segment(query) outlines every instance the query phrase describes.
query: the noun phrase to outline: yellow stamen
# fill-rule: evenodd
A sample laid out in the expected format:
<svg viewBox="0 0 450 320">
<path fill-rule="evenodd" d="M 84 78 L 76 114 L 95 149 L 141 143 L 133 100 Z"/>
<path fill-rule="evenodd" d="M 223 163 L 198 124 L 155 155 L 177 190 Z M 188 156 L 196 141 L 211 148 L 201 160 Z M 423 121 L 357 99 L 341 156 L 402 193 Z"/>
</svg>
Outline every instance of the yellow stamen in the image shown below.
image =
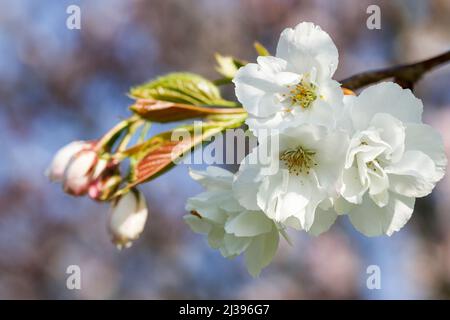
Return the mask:
<svg viewBox="0 0 450 320">
<path fill-rule="evenodd" d="M 316 86 L 310 82 L 304 79 L 302 79 L 299 83 L 294 86 L 288 86 L 289 90 L 292 106 L 299 106 L 305 109 L 309 108 L 313 102 L 317 99 Z"/>
<path fill-rule="evenodd" d="M 304 173 L 309 174 L 310 170 L 313 166 L 317 165 L 314 160 L 314 155 L 315 157 L 316 152 L 309 150 L 304 149 L 299 146 L 299 147 L 286 150 L 280 156 L 280 160 L 284 162 L 288 169 L 291 174 L 299 175 L 300 173 Z"/>
</svg>

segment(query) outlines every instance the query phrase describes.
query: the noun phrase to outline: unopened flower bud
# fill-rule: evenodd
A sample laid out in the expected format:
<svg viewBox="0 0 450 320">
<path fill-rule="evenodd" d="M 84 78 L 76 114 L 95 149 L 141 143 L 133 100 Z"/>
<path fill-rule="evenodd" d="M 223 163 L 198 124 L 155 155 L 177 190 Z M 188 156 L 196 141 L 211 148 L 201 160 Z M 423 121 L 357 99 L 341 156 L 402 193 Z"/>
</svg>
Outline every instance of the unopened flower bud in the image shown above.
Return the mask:
<svg viewBox="0 0 450 320">
<path fill-rule="evenodd" d="M 139 237 L 143 230 L 148 216 L 148 211 L 145 199 L 142 193 L 134 189 L 128 193 L 120 197 L 113 202 L 109 220 L 109 231 L 112 237 L 112 241 L 116 244 L 119 249 L 131 246 L 131 243 Z"/>
<path fill-rule="evenodd" d="M 88 194 L 91 198 L 95 200 L 104 201 L 111 197 L 113 193 L 117 190 L 122 180 L 122 178 L 119 174 L 115 173 L 111 174 L 105 173 L 92 183 L 89 187 Z"/>
<path fill-rule="evenodd" d="M 91 148 L 92 143 L 84 141 L 74 141 L 59 149 L 53 158 L 52 163 L 46 171 L 46 175 L 48 176 L 51 181 L 60 182 L 64 179 L 64 173 L 70 161 L 74 155 L 83 150 Z"/>
<path fill-rule="evenodd" d="M 65 171 L 63 183 L 64 189 L 67 193 L 78 196 L 86 194 L 90 185 L 106 168 L 108 163 L 107 160 L 100 159 L 97 153 L 93 148 L 89 150 L 82 150 L 73 156 Z"/>
</svg>

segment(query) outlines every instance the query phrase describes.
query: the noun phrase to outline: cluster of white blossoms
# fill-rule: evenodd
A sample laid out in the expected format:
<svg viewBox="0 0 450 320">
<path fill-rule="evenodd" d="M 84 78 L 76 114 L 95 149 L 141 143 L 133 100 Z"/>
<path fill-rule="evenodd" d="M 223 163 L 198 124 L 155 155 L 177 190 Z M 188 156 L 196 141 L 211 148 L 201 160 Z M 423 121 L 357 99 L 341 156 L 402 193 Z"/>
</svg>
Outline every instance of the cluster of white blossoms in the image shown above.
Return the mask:
<svg viewBox="0 0 450 320">
<path fill-rule="evenodd" d="M 211 166 L 204 172 L 191 172 L 192 177 L 200 182 L 208 191 L 188 200 L 186 221 L 195 232 L 207 234 L 210 246 L 220 250 L 223 256 L 231 258 L 243 253 L 250 273 L 255 276 L 270 262 L 276 251 L 280 234 L 285 235 L 285 229 L 290 227 L 317 235 L 329 229 L 339 215 L 347 214 L 355 228 L 367 236 L 390 235 L 402 228 L 413 214 L 415 198 L 427 196 L 444 174 L 447 162 L 441 137 L 432 127 L 422 123 L 423 103 L 408 89 L 403 89 L 395 83 L 385 82 L 368 87 L 357 96 L 344 96 L 339 83 L 332 78 L 338 64 L 338 51 L 328 34 L 312 23 L 301 23 L 293 29 L 289 28 L 283 31 L 279 40 L 275 56 L 259 56 L 256 63 L 250 63 L 239 69 L 234 79 L 237 97 L 249 115 L 246 123 L 258 140 L 258 146 L 245 158 L 236 174 Z M 267 154 L 267 159 L 261 160 L 261 154 Z"/>
</svg>

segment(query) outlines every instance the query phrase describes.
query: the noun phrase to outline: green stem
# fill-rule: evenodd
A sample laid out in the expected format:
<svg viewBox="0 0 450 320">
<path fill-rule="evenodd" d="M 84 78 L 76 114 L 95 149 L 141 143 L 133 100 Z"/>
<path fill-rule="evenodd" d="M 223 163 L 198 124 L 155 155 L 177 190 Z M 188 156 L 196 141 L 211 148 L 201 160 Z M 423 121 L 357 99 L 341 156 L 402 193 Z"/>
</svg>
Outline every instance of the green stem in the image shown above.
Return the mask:
<svg viewBox="0 0 450 320">
<path fill-rule="evenodd" d="M 143 143 L 144 142 L 149 130 L 150 130 L 151 126 L 152 123 L 150 121 L 146 121 L 144 125 L 140 134 L 140 136 L 138 140 L 137 144 Z"/>
<path fill-rule="evenodd" d="M 121 152 L 125 150 L 127 147 L 131 139 L 134 135 L 137 130 L 144 122 L 145 121 L 141 120 L 133 123 L 128 127 L 128 131 L 123 138 L 119 145 L 117 149 L 117 152 Z"/>
<path fill-rule="evenodd" d="M 231 84 L 232 82 L 232 78 L 228 78 L 224 77 L 224 78 L 217 79 L 213 81 L 214 84 L 218 86 L 223 85 Z"/>
<path fill-rule="evenodd" d="M 131 125 L 140 119 L 138 116 L 134 115 L 124 120 L 123 120 L 116 125 L 111 129 L 97 142 L 96 147 L 96 148 L 99 153 L 103 153 L 109 151 L 109 150 L 121 133 Z"/>
</svg>

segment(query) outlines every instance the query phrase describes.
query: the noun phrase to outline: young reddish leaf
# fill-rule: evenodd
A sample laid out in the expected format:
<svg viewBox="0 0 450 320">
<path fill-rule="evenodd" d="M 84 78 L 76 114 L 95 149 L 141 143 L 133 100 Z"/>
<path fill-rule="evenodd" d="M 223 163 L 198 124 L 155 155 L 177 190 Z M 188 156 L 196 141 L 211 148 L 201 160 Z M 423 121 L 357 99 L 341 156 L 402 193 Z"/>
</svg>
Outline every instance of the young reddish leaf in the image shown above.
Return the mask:
<svg viewBox="0 0 450 320">
<path fill-rule="evenodd" d="M 134 177 L 135 181 L 134 184 L 137 184 L 150 178 L 159 173 L 160 174 L 167 167 L 171 166 L 173 163 L 173 149 L 178 148 L 181 150 L 189 150 L 191 147 L 190 143 L 185 142 L 181 142 L 166 140 L 160 144 L 146 155 L 142 160 L 137 163 L 134 169 Z"/>
<path fill-rule="evenodd" d="M 118 194 L 122 193 L 132 187 L 155 178 L 168 170 L 175 165 L 175 161 L 183 157 L 189 151 L 201 143 L 210 141 L 211 137 L 228 128 L 236 128 L 242 125 L 246 117 L 246 113 L 241 114 L 227 115 L 215 115 L 207 121 L 201 123 L 201 125 L 192 125 L 180 127 L 173 130 L 156 135 L 146 142 L 136 146 L 123 152 L 122 155 L 133 159 L 132 164 L 132 175 L 129 183 L 124 189 L 120 190 Z M 184 137 L 177 141 L 176 137 Z"/>
<path fill-rule="evenodd" d="M 179 103 L 146 99 L 138 99 L 135 104 L 130 107 L 132 111 L 144 118 L 151 121 L 163 123 L 195 118 L 199 118 L 216 114 L 228 114 L 245 113 L 244 108 L 214 107 L 209 107 L 197 106 Z"/>
</svg>

